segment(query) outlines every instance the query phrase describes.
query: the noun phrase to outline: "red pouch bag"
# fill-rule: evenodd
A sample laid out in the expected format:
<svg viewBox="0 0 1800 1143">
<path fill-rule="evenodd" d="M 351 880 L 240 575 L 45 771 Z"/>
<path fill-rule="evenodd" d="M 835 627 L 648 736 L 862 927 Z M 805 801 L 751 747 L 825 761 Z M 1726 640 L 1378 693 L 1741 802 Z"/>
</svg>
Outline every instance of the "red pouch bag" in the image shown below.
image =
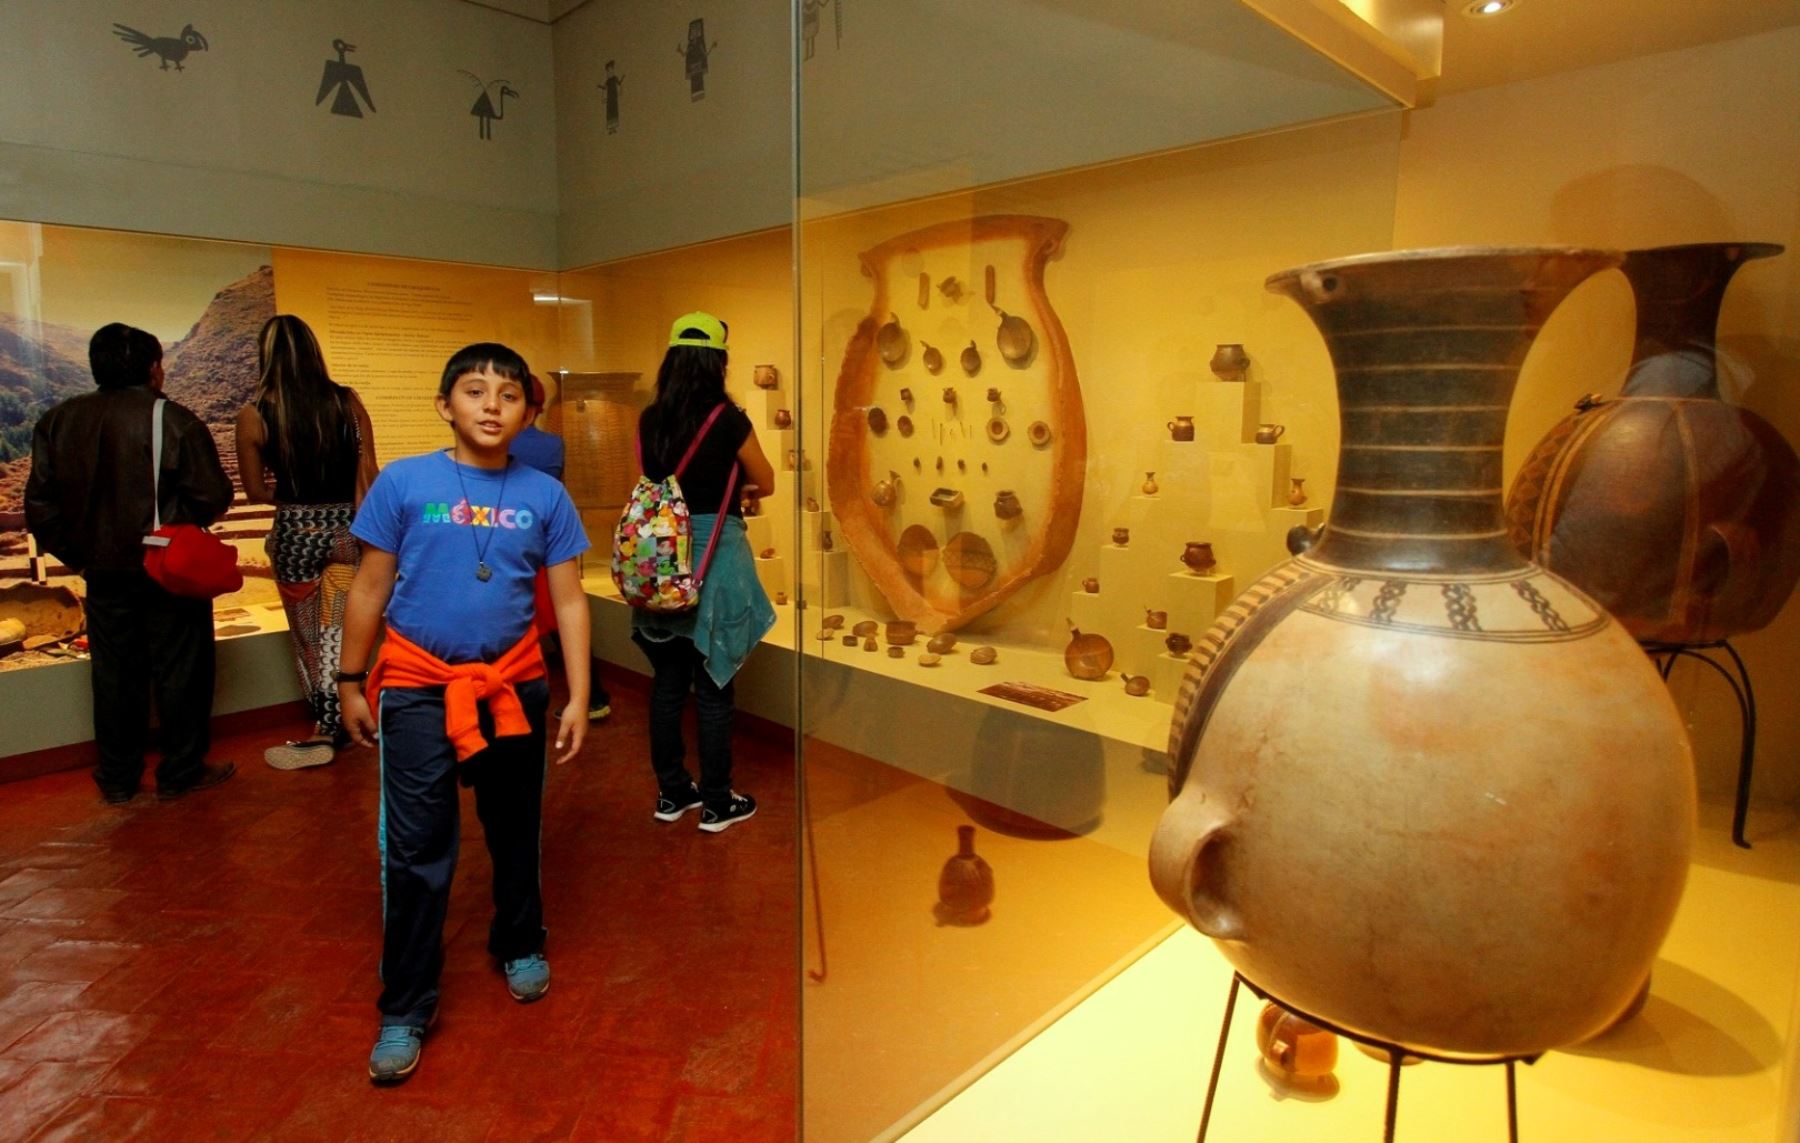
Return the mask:
<svg viewBox="0 0 1800 1143">
<path fill-rule="evenodd" d="M 145 546 L 144 564 L 147 574 L 163 588 L 173 594 L 196 598 L 212 598 L 241 589 L 244 579 L 238 567 L 236 549 L 216 536 L 193 524 L 161 525 L 159 488 L 164 399 L 159 397 L 154 406 L 152 434 L 153 470 L 153 531 L 142 540 Z"/>
</svg>

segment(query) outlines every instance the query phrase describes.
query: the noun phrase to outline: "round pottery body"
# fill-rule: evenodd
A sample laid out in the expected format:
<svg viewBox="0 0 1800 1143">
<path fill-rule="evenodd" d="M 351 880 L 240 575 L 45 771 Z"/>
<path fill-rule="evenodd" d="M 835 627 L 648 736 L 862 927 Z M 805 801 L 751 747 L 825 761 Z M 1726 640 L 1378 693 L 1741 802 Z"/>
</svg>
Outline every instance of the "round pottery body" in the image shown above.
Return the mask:
<svg viewBox="0 0 1800 1143">
<path fill-rule="evenodd" d="M 1581 1040 L 1607 1026 L 1628 1004 L 1649 970 L 1681 896 L 1694 817 L 1693 767 L 1682 723 L 1664 684 L 1628 634 L 1578 591 L 1538 568 L 1484 576 L 1367 577 L 1298 559 L 1280 566 L 1238 599 L 1202 641 L 1177 700 L 1172 742 L 1174 799 L 1152 841 L 1152 880 L 1166 902 L 1211 936 L 1238 970 L 1288 1003 L 1364 1035 L 1423 1049 L 1462 1054 L 1531 1054 Z"/>
<path fill-rule="evenodd" d="M 1640 641 L 1706 642 L 1761 629 L 1775 619 L 1800 579 L 1800 458 L 1778 431 L 1757 413 L 1717 400 L 1626 396 L 1579 410 L 1550 431 L 1522 465 L 1506 506 L 1510 534 L 1521 553 L 1581 585 Z"/>
<path fill-rule="evenodd" d="M 1314 1081 L 1330 1075 L 1337 1062 L 1338 1048 L 1336 1035 L 1271 1002 L 1266 1004 L 1259 1014 L 1256 1035 L 1259 1052 L 1272 1071 L 1288 1082 Z"/>
<path fill-rule="evenodd" d="M 995 882 L 991 866 L 975 852 L 973 845 L 974 826 L 959 826 L 959 851 L 947 860 L 940 873 L 938 888 L 939 899 L 937 913 L 941 923 L 960 925 L 977 925 L 989 919 L 991 905 L 995 897 Z"/>
</svg>

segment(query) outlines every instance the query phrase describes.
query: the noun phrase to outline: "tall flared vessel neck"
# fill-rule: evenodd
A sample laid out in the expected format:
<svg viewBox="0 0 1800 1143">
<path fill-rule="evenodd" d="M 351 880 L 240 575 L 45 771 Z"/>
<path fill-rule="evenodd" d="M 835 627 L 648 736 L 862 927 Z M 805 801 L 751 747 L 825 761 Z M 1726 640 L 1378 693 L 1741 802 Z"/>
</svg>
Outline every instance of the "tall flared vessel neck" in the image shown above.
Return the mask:
<svg viewBox="0 0 1800 1143">
<path fill-rule="evenodd" d="M 1507 249 L 1468 247 L 1364 256 L 1321 263 L 1273 275 L 1266 286 L 1300 303 L 1324 335 L 1336 373 L 1342 432 L 1336 492 L 1326 530 L 1306 558 L 1349 571 L 1406 575 L 1503 574 L 1529 566 L 1506 539 L 1502 451 L 1507 415 L 1520 368 L 1542 324 L 1572 289 L 1592 274 L 1620 263 L 1617 253 L 1580 249 Z"/>
<path fill-rule="evenodd" d="M 1719 398 L 1716 362 L 1716 329 L 1724 295 L 1737 269 L 1747 261 L 1777 255 L 1785 248 L 1771 243 L 1710 243 L 1653 248 L 1628 252 L 1620 267 L 1632 286 L 1637 308 L 1636 342 L 1623 393 L 1633 397 Z"/>
</svg>

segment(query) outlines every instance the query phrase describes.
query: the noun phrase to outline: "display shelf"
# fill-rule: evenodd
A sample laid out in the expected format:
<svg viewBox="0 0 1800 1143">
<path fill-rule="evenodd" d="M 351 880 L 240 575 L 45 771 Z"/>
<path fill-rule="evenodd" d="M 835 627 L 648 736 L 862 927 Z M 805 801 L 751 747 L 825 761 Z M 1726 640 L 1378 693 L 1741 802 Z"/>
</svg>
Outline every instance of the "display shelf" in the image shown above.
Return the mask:
<svg viewBox="0 0 1800 1143">
<path fill-rule="evenodd" d="M 787 591 L 789 582 L 786 557 L 777 554 L 770 557 L 756 556 L 754 560 L 757 577 L 766 594 L 772 597 L 778 592 Z"/>
<path fill-rule="evenodd" d="M 1149 628 L 1141 620 L 1114 640 L 1117 657 L 1116 665 L 1122 672 L 1150 675 L 1155 686 L 1154 666 L 1158 657 L 1164 654 L 1166 630 Z"/>
<path fill-rule="evenodd" d="M 1160 704 L 1172 705 L 1190 661 L 1189 656 L 1185 654 L 1177 656 L 1169 653 L 1165 648 L 1155 655 L 1151 670 L 1147 672 L 1150 676 L 1152 684 L 1152 697 Z"/>
<path fill-rule="evenodd" d="M 775 529 L 771 516 L 765 513 L 744 518 L 747 538 L 753 552 L 759 552 L 776 545 Z"/>
<path fill-rule="evenodd" d="M 826 608 L 842 607 L 849 599 L 849 583 L 851 564 L 849 553 L 840 549 L 829 552 L 809 551 L 802 562 L 800 583 L 804 598 L 815 607 Z"/>
<path fill-rule="evenodd" d="M 1260 422 L 1262 387 L 1255 379 L 1241 382 L 1202 381 L 1197 383 L 1191 401 L 1195 411 L 1196 441 L 1210 449 L 1224 448 L 1244 443 L 1252 440 Z"/>
</svg>

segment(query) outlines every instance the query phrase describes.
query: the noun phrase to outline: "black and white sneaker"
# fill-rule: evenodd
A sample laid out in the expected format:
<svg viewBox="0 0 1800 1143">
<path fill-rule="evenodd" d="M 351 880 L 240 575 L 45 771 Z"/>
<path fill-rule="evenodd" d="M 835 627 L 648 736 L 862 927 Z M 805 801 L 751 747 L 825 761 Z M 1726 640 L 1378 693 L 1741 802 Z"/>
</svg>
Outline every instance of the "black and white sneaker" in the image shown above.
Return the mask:
<svg viewBox="0 0 1800 1143">
<path fill-rule="evenodd" d="M 756 802 L 752 797 L 734 792 L 729 801 L 722 808 L 705 807 L 702 811 L 699 829 L 704 832 L 715 833 L 724 831 L 737 823 L 748 819 L 756 814 Z"/>
<path fill-rule="evenodd" d="M 657 821 L 670 822 L 679 820 L 687 811 L 703 807 L 703 802 L 696 787 L 691 782 L 688 791 L 672 797 L 667 793 L 660 793 L 653 816 Z"/>
</svg>

